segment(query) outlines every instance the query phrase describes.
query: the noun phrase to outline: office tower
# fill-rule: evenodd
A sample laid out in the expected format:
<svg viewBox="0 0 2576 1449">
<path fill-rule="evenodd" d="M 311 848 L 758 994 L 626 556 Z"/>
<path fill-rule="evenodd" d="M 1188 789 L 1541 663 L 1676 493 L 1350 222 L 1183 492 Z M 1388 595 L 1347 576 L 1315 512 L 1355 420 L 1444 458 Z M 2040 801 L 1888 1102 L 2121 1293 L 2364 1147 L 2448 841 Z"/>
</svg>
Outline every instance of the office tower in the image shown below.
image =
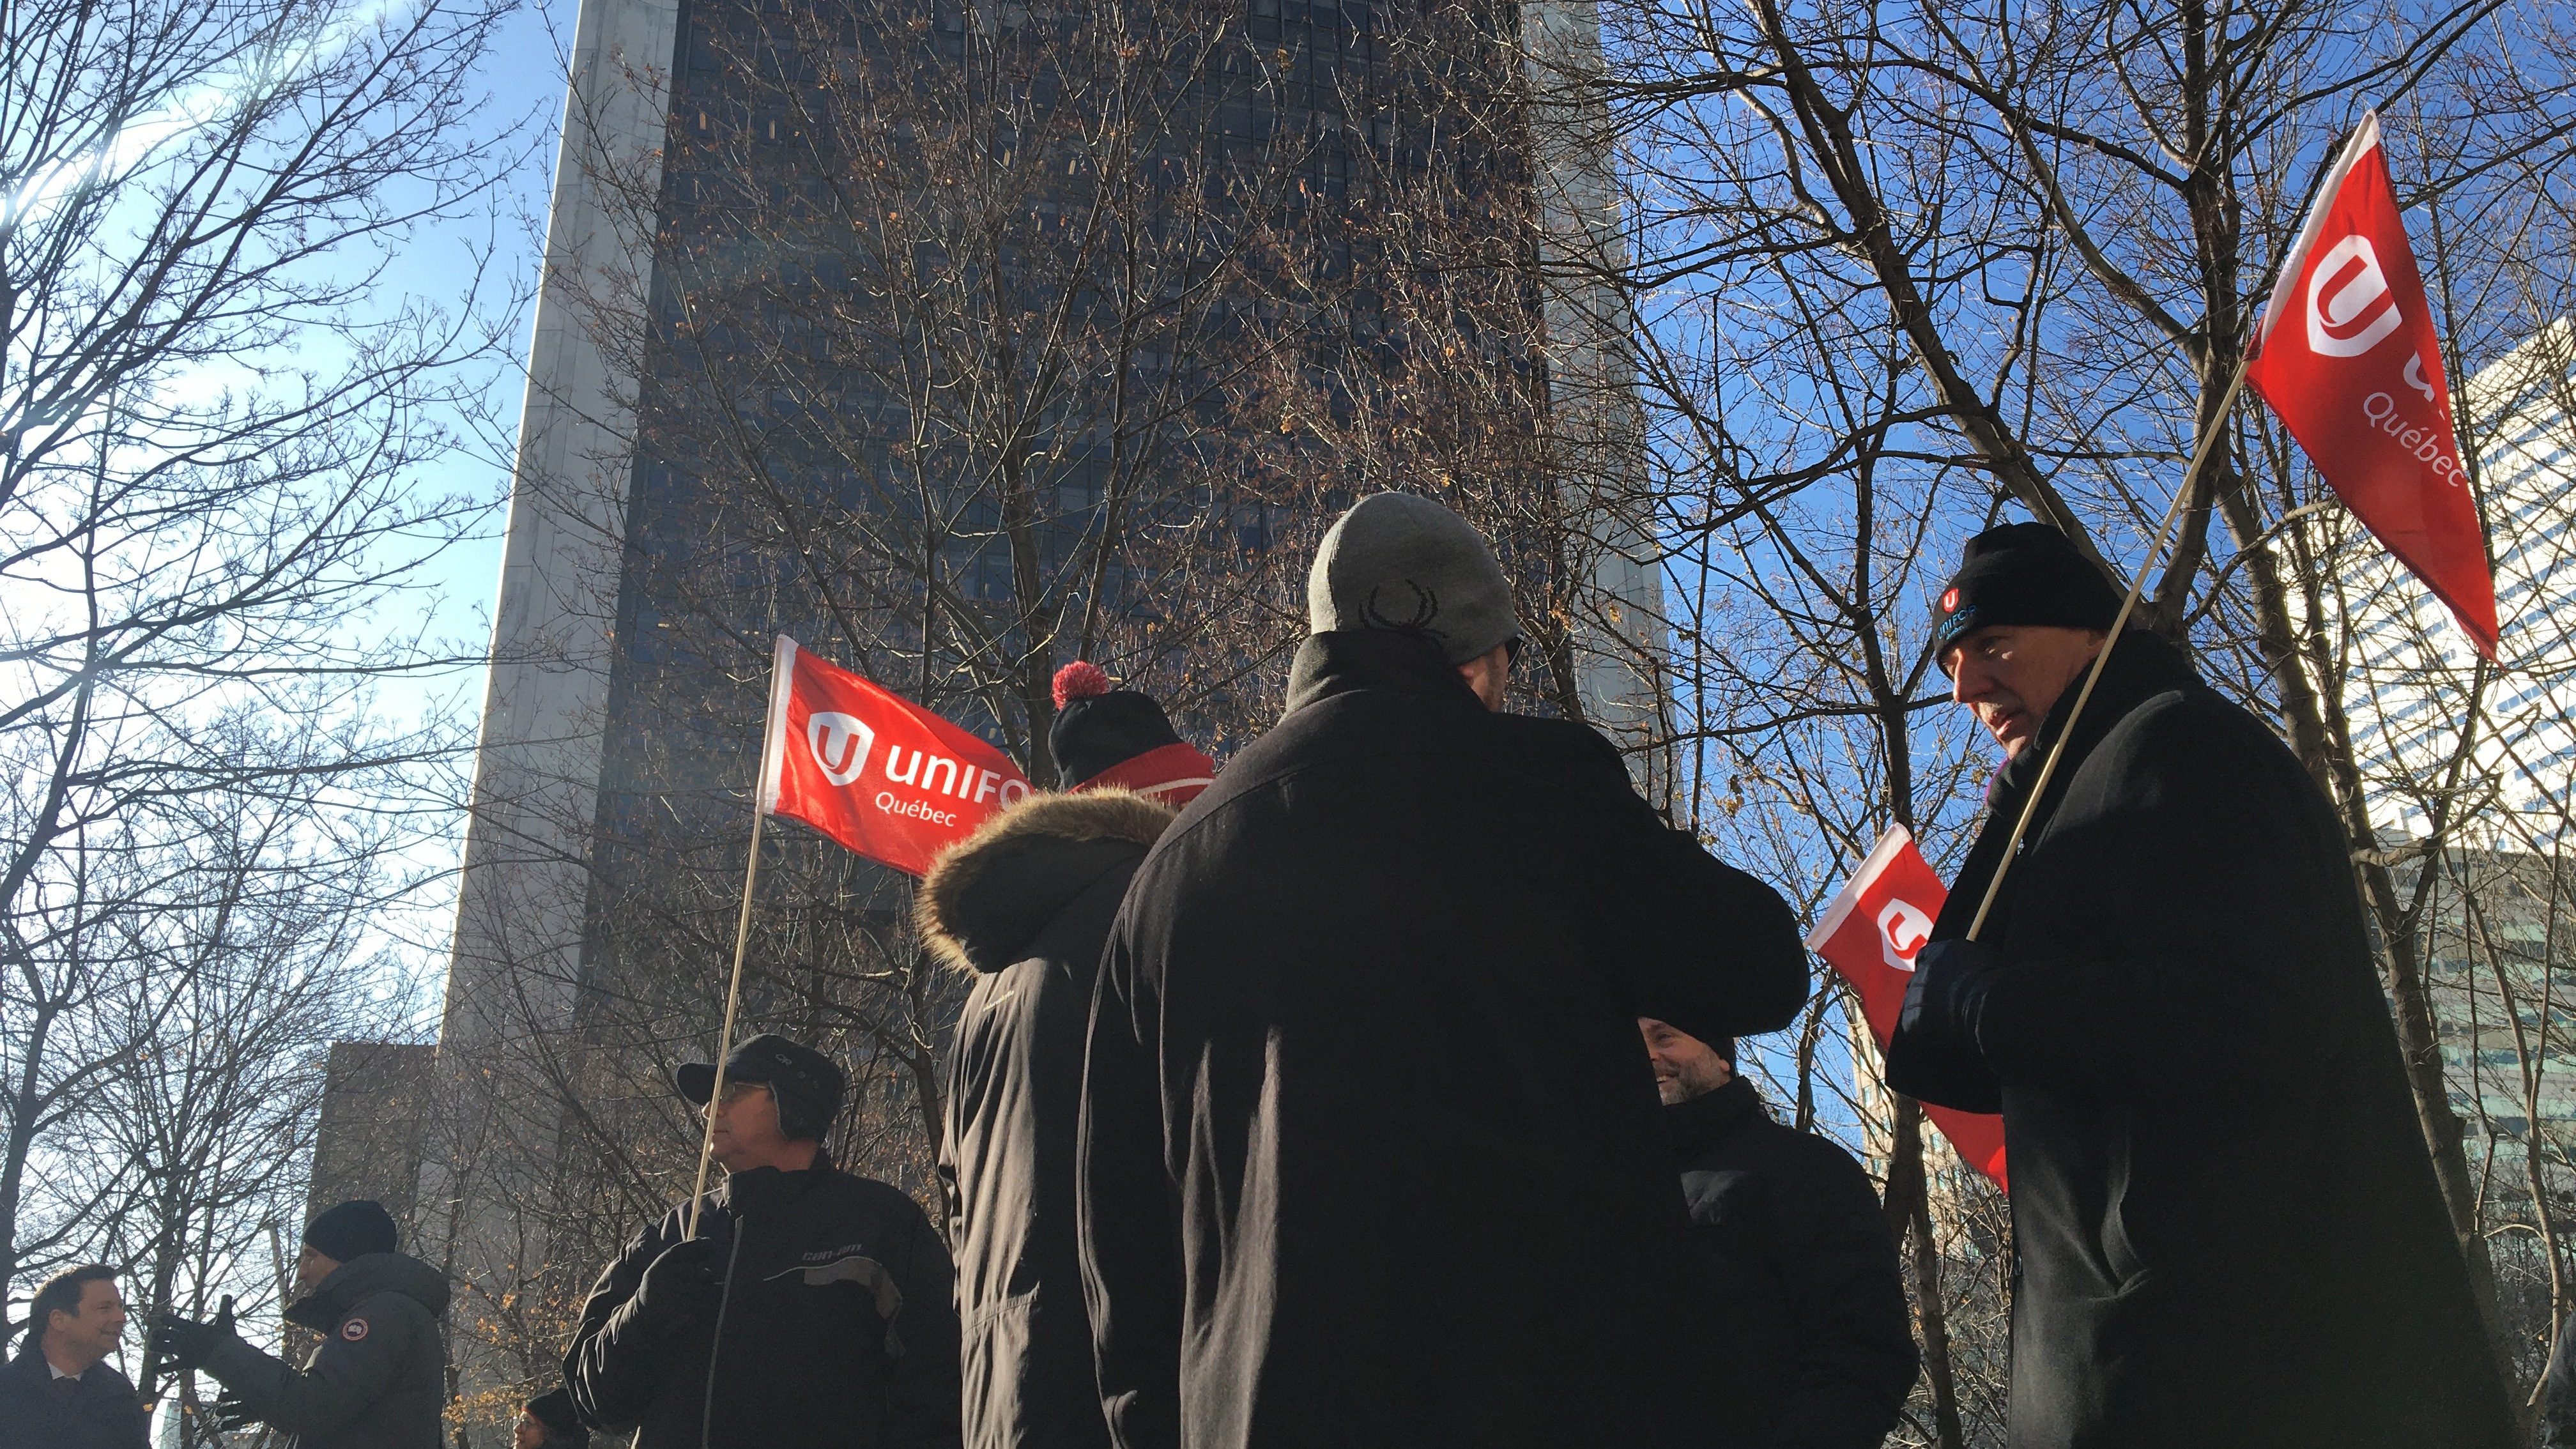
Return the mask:
<svg viewBox="0 0 2576 1449">
<path fill-rule="evenodd" d="M 471 1387 L 535 1375 L 602 1248 L 672 1186 L 655 1146 L 689 1130 L 660 1073 L 710 1046 L 731 935 L 770 634 L 787 631 L 1021 751 L 1042 777 L 1047 676 L 1080 653 L 1152 682 L 1219 749 L 1245 737 L 1276 705 L 1260 668 L 1295 631 L 1307 545 L 1351 490 L 1399 482 L 1492 507 L 1515 566 L 1588 603 L 1562 643 L 1584 712 L 1633 739 L 1653 734 L 1661 637 L 1649 541 L 1603 481 L 1634 446 L 1618 309 L 1597 293 L 1550 292 L 1494 260 L 1529 242 L 1597 254 L 1611 233 L 1598 151 L 1525 97 L 1523 33 L 1547 67 L 1592 65 L 1586 8 L 1187 0 L 1113 11 L 975 0 L 587 0 L 579 21 L 509 528 L 440 1056 L 448 1116 L 425 1155 L 421 1215 L 461 1289 L 457 1353 Z M 750 1020 L 830 1037 L 855 1067 L 849 1145 L 866 1169 L 922 1193 L 932 1070 L 953 985 L 904 955 L 899 882 L 785 831 L 764 877 Z M 1572 521 L 1521 537 L 1519 519 Z"/>
</svg>

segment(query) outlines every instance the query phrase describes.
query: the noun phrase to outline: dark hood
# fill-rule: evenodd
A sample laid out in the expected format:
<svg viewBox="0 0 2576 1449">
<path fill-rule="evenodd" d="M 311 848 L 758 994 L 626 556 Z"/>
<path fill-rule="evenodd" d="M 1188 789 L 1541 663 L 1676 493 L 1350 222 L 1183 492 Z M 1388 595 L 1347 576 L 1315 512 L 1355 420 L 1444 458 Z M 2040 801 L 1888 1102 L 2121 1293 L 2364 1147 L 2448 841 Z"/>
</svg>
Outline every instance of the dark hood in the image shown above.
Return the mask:
<svg viewBox="0 0 2576 1449">
<path fill-rule="evenodd" d="M 382 1292 L 397 1292 L 418 1302 L 434 1317 L 442 1315 L 450 1299 L 450 1285 L 442 1273 L 420 1260 L 401 1253 L 364 1254 L 343 1264 L 285 1310 L 286 1320 L 325 1334 L 332 1331 L 352 1306 L 366 1298 Z"/>
<path fill-rule="evenodd" d="M 939 858 L 916 892 L 915 919 L 926 944 L 952 967 L 996 973 L 1025 958 L 1028 946 L 1065 907 L 1110 870 L 1141 858 L 1177 814 L 1170 806 L 1128 791 L 1105 789 L 1074 793 L 1032 795 L 1000 814 Z"/>
<path fill-rule="evenodd" d="M 1457 702 L 1482 709 L 1482 703 L 1453 667 L 1445 662 L 1436 643 L 1426 635 L 1388 630 L 1351 630 L 1309 635 L 1296 650 L 1290 670 L 1285 714 L 1325 698 L 1354 689 L 1379 688 L 1454 698 Z"/>
</svg>

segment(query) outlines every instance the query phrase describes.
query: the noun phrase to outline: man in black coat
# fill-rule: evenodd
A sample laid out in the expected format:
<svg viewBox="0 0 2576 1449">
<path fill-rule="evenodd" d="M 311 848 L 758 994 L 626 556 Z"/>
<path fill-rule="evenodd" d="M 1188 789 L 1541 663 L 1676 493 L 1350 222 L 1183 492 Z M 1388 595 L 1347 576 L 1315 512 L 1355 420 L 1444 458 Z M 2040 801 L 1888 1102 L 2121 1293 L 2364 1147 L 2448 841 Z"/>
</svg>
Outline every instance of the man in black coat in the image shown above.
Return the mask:
<svg viewBox="0 0 2576 1449">
<path fill-rule="evenodd" d="M 726 1180 L 706 1197 L 696 1237 L 688 1237 L 689 1205 L 681 1203 L 638 1236 L 598 1281 L 585 1302 L 563 1370 L 585 1423 L 634 1437 L 635 1449 L 952 1449 L 958 1442 L 958 1342 L 949 1254 L 919 1206 L 897 1188 L 835 1169 L 819 1143 L 841 1103 L 846 1078 L 822 1053 L 765 1033 L 742 1043 L 726 1060 L 724 1095 L 713 1102 L 714 1064 L 688 1063 L 676 1073 L 680 1094 L 714 1113 L 714 1153 Z"/>
<path fill-rule="evenodd" d="M 227 1390 L 219 1407 L 232 1422 L 267 1424 L 296 1449 L 441 1449 L 447 1358 L 439 1319 L 449 1302 L 450 1286 L 438 1269 L 398 1251 L 395 1224 L 380 1204 L 360 1199 L 318 1213 L 306 1229 L 297 1268 L 297 1296 L 283 1316 L 323 1337 L 301 1371 L 241 1340 L 234 1330 L 231 1298 L 226 1298 L 215 1321 L 200 1324 L 165 1314 L 159 1325 L 172 1371 L 202 1368 Z"/>
<path fill-rule="evenodd" d="M 107 1360 L 120 1343 L 127 1316 L 112 1267 L 92 1263 L 67 1269 L 50 1277 L 31 1299 L 24 1340 L 17 1355 L 0 1369 L 0 1447 L 35 1449 L 145 1449 L 149 1419 L 132 1383 Z"/>
<path fill-rule="evenodd" d="M 1134 870 L 1182 804 L 1204 789 L 1213 769 L 1206 756 L 1180 742 L 1158 704 L 1136 691 L 1111 691 L 1096 667 L 1078 661 L 1058 674 L 1051 750 L 1065 778 L 1085 783 L 1115 775 L 1127 786 L 1029 795 L 939 857 L 915 896 L 921 937 L 941 958 L 974 978 L 946 1065 L 941 1171 L 947 1183 L 963 1345 L 963 1437 L 968 1449 L 1105 1449 L 1111 1440 L 1099 1397 L 1076 1249 L 1074 1164 L 1084 1043 L 1101 948 Z"/>
<path fill-rule="evenodd" d="M 2199 682 L 2178 649 L 2143 631 L 2122 636 L 2072 731 L 2067 711 L 2119 605 L 2105 580 L 2053 529 L 2023 523 L 1981 533 L 1941 604 L 1935 641 L 1959 701 L 1972 707 L 2009 756 L 1990 794 L 1990 813 L 1916 970 L 1887 1059 L 1889 1085 L 1927 1101 L 2005 1115 L 2021 1285 L 2016 1299 L 2009 1437 L 2014 1449 L 2504 1446 L 2513 1420 L 2419 1131 L 2338 820 L 2318 787 L 2264 724 Z M 1978 943 L 1963 939 L 2052 740 L 2070 740 Z"/>
<path fill-rule="evenodd" d="M 1920 1368 L 1896 1252 L 1877 1194 L 1859 1163 L 1833 1141 L 1774 1122 L 1751 1080 L 1736 1074 L 1733 1041 L 1704 1042 L 1660 1020 L 1639 1021 L 1657 1081 L 1701 1258 L 1713 1282 L 1703 1310 L 1723 1329 L 1725 1391 L 1711 1401 L 1703 1444 L 1751 1449 L 1876 1449 L 1896 1424 Z"/>
<path fill-rule="evenodd" d="M 1123 1449 L 1439 1443 L 1493 1445 L 1687 1442 L 1705 1423 L 1717 1332 L 1676 1281 L 1689 1231 L 1633 1021 L 1645 1013 L 1711 1037 L 1784 1026 L 1807 994 L 1806 962 L 1790 910 L 1770 888 L 1716 861 L 1639 799 L 1609 743 L 1579 724 L 1498 713 L 1517 633 L 1508 583 L 1483 538 L 1445 507 L 1383 493 L 1360 502 L 1327 533 L 1309 580 L 1311 627 L 1290 671 L 1287 716 L 1185 811 L 1139 869 L 1104 954 L 1086 1064 L 1080 1170 L 1082 1256 L 1104 1396 Z"/>
</svg>

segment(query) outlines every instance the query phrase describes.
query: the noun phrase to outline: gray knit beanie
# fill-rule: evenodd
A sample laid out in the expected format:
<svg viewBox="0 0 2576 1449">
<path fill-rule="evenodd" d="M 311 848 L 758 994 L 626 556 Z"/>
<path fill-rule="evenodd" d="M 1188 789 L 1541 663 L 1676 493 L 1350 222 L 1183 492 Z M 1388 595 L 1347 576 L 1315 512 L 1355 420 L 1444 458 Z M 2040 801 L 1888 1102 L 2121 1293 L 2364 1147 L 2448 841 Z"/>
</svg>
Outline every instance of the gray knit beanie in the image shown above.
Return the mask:
<svg viewBox="0 0 2576 1449">
<path fill-rule="evenodd" d="M 1307 581 L 1310 632 L 1376 629 L 1420 632 L 1435 638 L 1449 664 L 1472 660 L 1519 634 L 1510 585 L 1485 537 L 1455 512 L 1433 499 L 1384 491 L 1361 500 L 1336 521 L 1321 542 Z"/>
</svg>

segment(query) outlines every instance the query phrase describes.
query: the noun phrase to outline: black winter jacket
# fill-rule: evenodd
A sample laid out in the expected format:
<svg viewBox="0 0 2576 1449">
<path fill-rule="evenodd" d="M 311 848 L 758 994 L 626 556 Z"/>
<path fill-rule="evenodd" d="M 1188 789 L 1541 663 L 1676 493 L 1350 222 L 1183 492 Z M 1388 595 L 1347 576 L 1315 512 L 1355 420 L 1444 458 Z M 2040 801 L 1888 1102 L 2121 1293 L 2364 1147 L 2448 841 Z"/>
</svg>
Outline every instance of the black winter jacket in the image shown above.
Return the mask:
<svg viewBox="0 0 2576 1449">
<path fill-rule="evenodd" d="M 1689 1232 L 1635 1019 L 1648 1014 L 1707 1038 L 1784 1026 L 1807 994 L 1806 964 L 1791 913 L 1775 893 L 1665 825 L 1632 789 L 1616 753 L 1597 733 L 1570 723 L 1487 712 L 1426 642 L 1398 633 L 1311 636 L 1297 652 L 1286 718 L 1183 812 L 1137 873 L 1103 959 L 1084 1082 L 1080 1200 L 1083 1261 L 1105 1399 L 1125 1449 L 1397 1444 L 1547 1445 L 1687 1442 L 1705 1421 L 1713 1328 L 1675 1279 Z"/>
<path fill-rule="evenodd" d="M 1887 1059 L 1889 1085 L 1928 1101 L 2005 1115 L 2022 1283 L 2015 1306 L 2009 1440 L 2014 1449 L 2502 1447 L 2512 1420 L 2418 1128 L 2339 821 L 2312 780 L 2263 724 L 2198 681 L 2176 648 L 2150 633 L 2129 633 L 2114 651 L 1983 935 L 2005 955 L 1981 1009 L 1936 1010 L 1894 1037 Z M 1933 935 L 1964 936 L 2027 787 L 2075 692 L 2071 688 L 2035 742 L 1999 776 L 1992 810 Z"/>
<path fill-rule="evenodd" d="M 803 1172 L 763 1168 L 729 1176 L 706 1200 L 698 1236 L 724 1241 L 729 1265 L 719 1306 L 708 1316 L 672 1318 L 638 1311 L 634 1292 L 653 1260 L 685 1236 L 689 1209 L 682 1203 L 641 1234 L 591 1289 L 564 1364 L 565 1379 L 584 1419 L 599 1430 L 637 1430 L 636 1449 L 890 1449 L 946 1449 L 957 1444 L 958 1358 L 950 1257 L 914 1200 L 889 1185 L 819 1165 Z"/>
<path fill-rule="evenodd" d="M 1781 1125 L 1770 1117 L 1750 1080 L 1739 1077 L 1713 1092 L 1665 1109 L 1698 1248 L 1714 1284 L 1706 1309 L 1723 1327 L 1726 1392 L 1711 1402 L 1706 1443 L 1791 1449 L 1876 1449 L 1897 1422 L 1920 1365 L 1894 1243 L 1870 1180 L 1850 1154 L 1822 1136 Z"/>
<path fill-rule="evenodd" d="M 131 1382 L 104 1360 L 83 1373 L 67 1396 L 56 1390 L 52 1373 L 39 1345 L 44 1327 L 30 1323 L 26 1341 L 17 1355 L 0 1368 L 0 1449 L 146 1449 L 150 1420 Z"/>
<path fill-rule="evenodd" d="M 219 1342 L 203 1369 L 232 1392 L 253 1417 L 283 1433 L 295 1449 L 441 1449 L 447 1354 L 439 1319 L 449 1303 L 449 1282 L 435 1267 L 401 1253 L 373 1253 L 348 1260 L 286 1309 L 286 1320 L 323 1335 L 301 1372 L 236 1338 Z"/>
<path fill-rule="evenodd" d="M 1077 1254 L 1074 1169 L 1084 1040 L 1101 949 L 1130 877 L 1174 815 L 1171 807 L 1126 791 L 1030 796 L 940 858 L 915 896 L 922 937 L 949 962 L 976 975 L 947 1063 L 942 1171 L 948 1181 L 963 1341 L 963 1437 L 968 1449 L 1103 1449 L 1110 1441 L 1098 1390 Z"/>
</svg>

